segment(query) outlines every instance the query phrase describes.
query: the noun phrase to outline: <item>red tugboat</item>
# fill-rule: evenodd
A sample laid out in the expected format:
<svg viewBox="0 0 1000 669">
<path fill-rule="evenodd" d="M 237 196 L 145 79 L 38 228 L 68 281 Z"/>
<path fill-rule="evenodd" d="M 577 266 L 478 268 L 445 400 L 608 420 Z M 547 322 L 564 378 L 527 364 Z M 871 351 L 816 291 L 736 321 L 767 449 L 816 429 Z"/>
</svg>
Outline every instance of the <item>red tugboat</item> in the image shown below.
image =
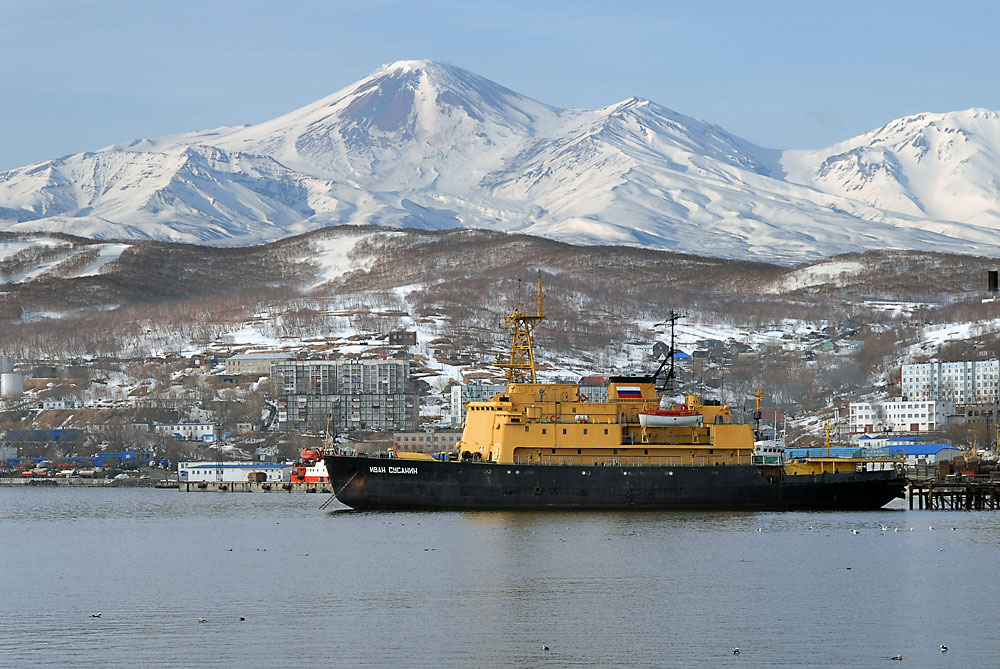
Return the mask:
<svg viewBox="0 0 1000 669">
<path fill-rule="evenodd" d="M 333 411 L 332 403 L 327 416 L 324 444 L 320 449 L 304 448 L 300 451 L 300 461 L 291 467 L 291 482 L 320 483 L 329 483 L 329 477 L 327 468 L 323 458 L 326 454 L 335 455 L 337 451 L 331 431 Z"/>
<path fill-rule="evenodd" d="M 300 482 L 315 483 L 329 483 L 329 478 L 326 466 L 323 460 L 325 449 L 311 449 L 307 448 L 300 451 L 300 462 L 291 467 L 291 482 L 296 483 Z"/>
</svg>

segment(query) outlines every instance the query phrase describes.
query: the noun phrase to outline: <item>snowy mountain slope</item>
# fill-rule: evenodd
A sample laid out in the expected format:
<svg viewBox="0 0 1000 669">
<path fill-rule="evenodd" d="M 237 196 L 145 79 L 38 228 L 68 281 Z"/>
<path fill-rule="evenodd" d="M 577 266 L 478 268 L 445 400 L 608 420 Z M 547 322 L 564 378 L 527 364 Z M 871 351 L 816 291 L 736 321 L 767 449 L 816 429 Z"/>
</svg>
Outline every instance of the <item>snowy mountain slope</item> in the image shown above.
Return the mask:
<svg viewBox="0 0 1000 669">
<path fill-rule="evenodd" d="M 823 149 L 785 152 L 782 161 L 790 181 L 810 185 L 827 192 L 862 201 L 884 210 L 943 221 L 960 221 L 992 229 L 1000 228 L 1000 113 L 981 109 L 971 109 L 943 114 L 920 114 L 897 119 L 881 128 Z"/>
<path fill-rule="evenodd" d="M 93 243 L 75 244 L 68 240 L 42 236 L 0 238 L 0 288 L 44 278 L 71 279 L 94 276 L 102 273 L 106 267 L 118 259 L 131 246 L 119 243 Z"/>
<path fill-rule="evenodd" d="M 106 150 L 69 156 L 0 175 L 0 201 L 24 201 L 15 224 L 6 226 L 10 230 L 43 229 L 85 236 L 139 238 L 210 243 L 236 238 L 246 241 L 275 239 L 325 224 L 302 225 L 307 220 L 336 214 L 340 204 L 336 196 L 337 186 L 289 170 L 270 157 L 229 152 L 203 145 L 175 147 L 165 151 Z"/>
<path fill-rule="evenodd" d="M 400 61 L 308 106 L 263 123 L 133 141 L 0 173 L 0 229 L 57 231 L 98 238 L 158 239 L 225 246 L 254 244 L 334 224 L 366 224 L 425 229 L 476 227 L 532 234 L 579 244 L 627 244 L 718 256 L 792 263 L 850 251 L 886 248 L 992 253 L 1000 246 L 1000 160 L 1000 133 L 995 112 L 976 111 L 902 118 L 880 130 L 816 152 L 782 152 L 758 147 L 717 127 L 636 97 L 599 110 L 562 110 L 540 103 L 459 68 L 431 61 Z"/>
</svg>

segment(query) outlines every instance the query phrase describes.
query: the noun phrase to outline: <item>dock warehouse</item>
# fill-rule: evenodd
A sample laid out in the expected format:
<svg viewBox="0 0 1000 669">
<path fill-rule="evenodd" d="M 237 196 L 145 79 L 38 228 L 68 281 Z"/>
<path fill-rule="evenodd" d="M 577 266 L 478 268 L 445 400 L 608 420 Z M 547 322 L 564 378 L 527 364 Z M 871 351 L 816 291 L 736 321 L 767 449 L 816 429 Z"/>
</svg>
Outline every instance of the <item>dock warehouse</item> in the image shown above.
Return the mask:
<svg viewBox="0 0 1000 669">
<path fill-rule="evenodd" d="M 232 461 L 226 462 L 205 461 L 201 462 L 182 462 L 178 464 L 178 480 L 182 482 L 215 482 L 238 483 L 247 482 L 251 473 L 261 472 L 266 473 L 266 482 L 286 482 L 290 481 L 291 470 L 289 465 L 272 463 L 248 461 Z"/>
</svg>

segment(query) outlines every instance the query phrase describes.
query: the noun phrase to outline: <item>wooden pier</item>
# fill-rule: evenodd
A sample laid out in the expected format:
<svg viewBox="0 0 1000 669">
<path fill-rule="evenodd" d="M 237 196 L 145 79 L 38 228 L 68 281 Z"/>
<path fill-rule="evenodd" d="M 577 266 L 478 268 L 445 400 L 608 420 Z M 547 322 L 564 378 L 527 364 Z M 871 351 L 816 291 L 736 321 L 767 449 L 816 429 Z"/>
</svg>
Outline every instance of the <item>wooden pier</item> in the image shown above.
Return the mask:
<svg viewBox="0 0 1000 669">
<path fill-rule="evenodd" d="M 227 482 L 181 481 L 176 488 L 182 492 L 235 492 L 288 493 L 292 492 L 330 494 L 332 489 L 329 483 L 275 481 L 269 482 Z"/>
<path fill-rule="evenodd" d="M 1000 482 L 929 482 L 913 482 L 908 487 L 907 495 L 909 502 L 909 509 L 930 510 L 1000 510 Z"/>
</svg>

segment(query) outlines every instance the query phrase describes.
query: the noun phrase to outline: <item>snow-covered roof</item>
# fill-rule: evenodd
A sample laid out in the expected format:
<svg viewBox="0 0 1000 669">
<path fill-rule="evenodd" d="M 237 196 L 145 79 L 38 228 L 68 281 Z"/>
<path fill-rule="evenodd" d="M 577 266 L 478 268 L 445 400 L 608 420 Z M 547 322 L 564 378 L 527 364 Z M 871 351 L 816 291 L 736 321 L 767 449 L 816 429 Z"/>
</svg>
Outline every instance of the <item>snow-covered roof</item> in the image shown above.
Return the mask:
<svg viewBox="0 0 1000 669">
<path fill-rule="evenodd" d="M 232 360 L 243 360 L 280 359 L 289 359 L 293 356 L 287 353 L 275 352 L 262 352 L 260 353 L 246 353 L 234 355 L 227 359 Z"/>
</svg>

